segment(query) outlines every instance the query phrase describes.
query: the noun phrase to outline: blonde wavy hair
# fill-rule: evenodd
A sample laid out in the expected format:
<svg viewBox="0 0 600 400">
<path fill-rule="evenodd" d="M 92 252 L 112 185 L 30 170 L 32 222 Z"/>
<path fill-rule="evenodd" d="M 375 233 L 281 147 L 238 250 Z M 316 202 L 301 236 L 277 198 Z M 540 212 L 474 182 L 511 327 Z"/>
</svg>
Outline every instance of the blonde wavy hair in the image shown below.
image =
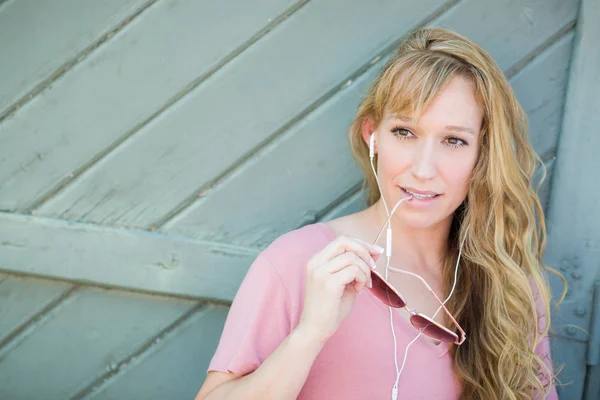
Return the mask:
<svg viewBox="0 0 600 400">
<path fill-rule="evenodd" d="M 455 370 L 461 382 L 463 399 L 527 399 L 550 390 L 550 372 L 544 361 L 535 353 L 535 349 L 550 327 L 550 293 L 546 271 L 554 272 L 566 283 L 557 271 L 544 265 L 541 261 L 546 239 L 544 215 L 533 181 L 533 174 L 538 166 L 544 169 L 543 163 L 530 144 L 526 116 L 503 73 L 489 54 L 478 45 L 456 33 L 442 28 L 422 28 L 409 35 L 383 69 L 361 104 L 349 132 L 352 155 L 364 172 L 363 188 L 367 189 L 369 205 L 375 204 L 380 195 L 369 161 L 369 151 L 361 135 L 363 122 L 368 118 L 378 126 L 385 110 L 411 116 L 416 120 L 454 76 L 463 76 L 473 81 L 477 100 L 483 111 L 480 151 L 473 172 L 466 199 L 455 213 L 450 235 L 451 250 L 444 266 L 445 295 L 449 294 L 457 253 L 458 239 L 466 235 L 455 293 L 447 305 L 468 334 L 466 343 L 451 349 Z M 543 315 L 539 315 L 535 303 L 536 296 L 543 305 Z M 544 317 L 547 322 L 541 327 L 537 320 Z"/>
</svg>

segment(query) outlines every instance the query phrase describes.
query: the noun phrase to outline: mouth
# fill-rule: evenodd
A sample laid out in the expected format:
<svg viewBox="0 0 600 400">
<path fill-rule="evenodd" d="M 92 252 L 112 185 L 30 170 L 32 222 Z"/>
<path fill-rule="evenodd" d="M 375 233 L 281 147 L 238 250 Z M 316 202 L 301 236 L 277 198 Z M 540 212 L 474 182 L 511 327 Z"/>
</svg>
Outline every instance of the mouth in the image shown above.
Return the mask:
<svg viewBox="0 0 600 400">
<path fill-rule="evenodd" d="M 432 200 L 441 196 L 442 194 L 430 191 L 425 191 L 417 190 L 412 188 L 400 187 L 401 190 L 406 194 L 412 197 L 413 199 L 423 201 L 427 201 Z"/>
</svg>

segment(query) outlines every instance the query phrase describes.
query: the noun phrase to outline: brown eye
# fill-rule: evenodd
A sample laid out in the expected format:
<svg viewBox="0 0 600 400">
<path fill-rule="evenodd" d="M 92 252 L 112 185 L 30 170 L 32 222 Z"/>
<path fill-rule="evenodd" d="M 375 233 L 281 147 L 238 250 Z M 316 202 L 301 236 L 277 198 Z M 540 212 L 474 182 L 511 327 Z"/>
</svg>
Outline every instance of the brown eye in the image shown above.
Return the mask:
<svg viewBox="0 0 600 400">
<path fill-rule="evenodd" d="M 391 131 L 394 135 L 395 136 L 399 138 L 409 138 L 412 136 L 414 136 L 412 132 L 410 130 L 400 127 L 396 127 L 391 130 Z"/>
<path fill-rule="evenodd" d="M 454 137 L 450 137 L 446 139 L 447 144 L 452 147 L 462 147 L 467 145 L 467 142 L 459 138 Z"/>
</svg>

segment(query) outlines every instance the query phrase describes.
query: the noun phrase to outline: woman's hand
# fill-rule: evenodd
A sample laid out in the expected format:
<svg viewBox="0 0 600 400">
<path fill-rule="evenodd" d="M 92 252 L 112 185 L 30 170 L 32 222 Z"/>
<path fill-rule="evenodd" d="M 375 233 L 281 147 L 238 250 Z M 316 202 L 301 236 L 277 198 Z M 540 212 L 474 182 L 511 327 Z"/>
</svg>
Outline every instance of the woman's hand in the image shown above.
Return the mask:
<svg viewBox="0 0 600 400">
<path fill-rule="evenodd" d="M 322 250 L 310 259 L 306 267 L 306 288 L 303 311 L 299 325 L 296 329 L 321 343 L 325 343 L 337 330 L 340 324 L 350 313 L 354 305 L 356 294 L 362 291 L 365 286 L 371 286 L 371 268 L 375 268 L 375 262 L 383 250 L 380 246 L 375 246 L 358 239 L 341 236 L 330 243 Z"/>
</svg>

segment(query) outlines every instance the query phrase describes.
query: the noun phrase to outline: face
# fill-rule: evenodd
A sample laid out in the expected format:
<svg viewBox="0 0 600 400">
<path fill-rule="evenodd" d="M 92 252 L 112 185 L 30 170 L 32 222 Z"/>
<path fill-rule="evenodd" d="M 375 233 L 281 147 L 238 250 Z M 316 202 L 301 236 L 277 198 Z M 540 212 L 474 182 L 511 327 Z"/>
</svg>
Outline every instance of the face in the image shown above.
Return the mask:
<svg viewBox="0 0 600 400">
<path fill-rule="evenodd" d="M 453 214 L 466 197 L 469 183 L 478 154 L 482 119 L 483 114 L 476 100 L 474 83 L 464 77 L 454 77 L 422 114 L 418 121 L 412 120 L 410 115 L 398 115 L 385 112 L 380 124 L 376 127 L 367 120 L 363 125 L 363 137 L 368 145 L 371 132 L 375 131 L 375 151 L 378 156 L 377 172 L 382 192 L 390 211 L 399 200 L 410 194 L 414 197 L 400 206 L 394 217 L 402 220 L 404 224 L 413 228 L 423 229 L 451 222 Z"/>
</svg>

